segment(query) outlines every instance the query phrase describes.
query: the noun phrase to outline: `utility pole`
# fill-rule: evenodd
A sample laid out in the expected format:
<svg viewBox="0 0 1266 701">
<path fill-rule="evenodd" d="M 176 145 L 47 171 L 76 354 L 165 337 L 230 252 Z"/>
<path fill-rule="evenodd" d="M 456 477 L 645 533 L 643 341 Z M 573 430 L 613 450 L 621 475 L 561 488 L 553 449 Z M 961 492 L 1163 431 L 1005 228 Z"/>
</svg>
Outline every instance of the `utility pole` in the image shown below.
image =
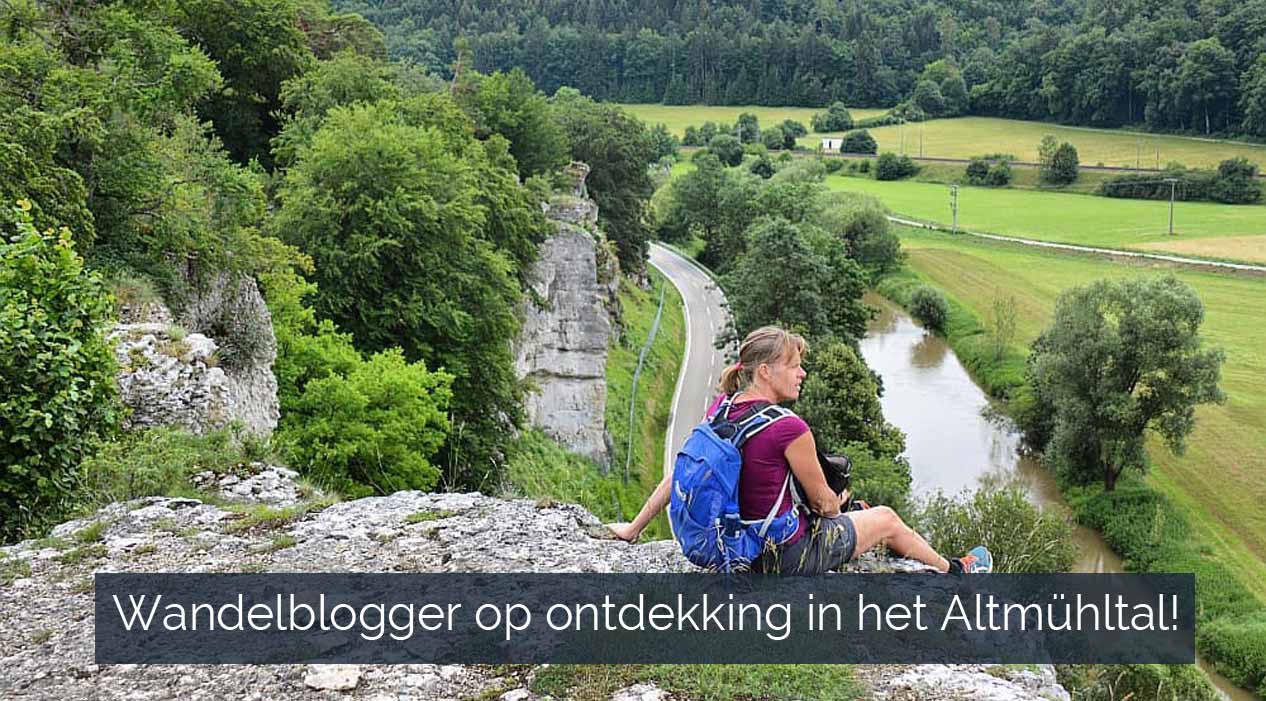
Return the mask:
<svg viewBox="0 0 1266 701">
<path fill-rule="evenodd" d="M 920 122 L 919 139 L 919 157 L 923 158 L 924 154 L 923 147 L 923 124 L 924 123 Z"/>
<path fill-rule="evenodd" d="M 1163 180 L 1171 185 L 1171 192 L 1169 210 L 1169 235 L 1174 235 L 1174 206 L 1176 186 L 1178 180 L 1175 178 L 1167 178 Z"/>
<path fill-rule="evenodd" d="M 952 233 L 957 234 L 958 201 L 958 185 L 950 185 L 952 217 Z"/>
<path fill-rule="evenodd" d="M 1141 162 L 1141 139 L 1136 139 L 1136 169 L 1140 168 Z"/>
</svg>

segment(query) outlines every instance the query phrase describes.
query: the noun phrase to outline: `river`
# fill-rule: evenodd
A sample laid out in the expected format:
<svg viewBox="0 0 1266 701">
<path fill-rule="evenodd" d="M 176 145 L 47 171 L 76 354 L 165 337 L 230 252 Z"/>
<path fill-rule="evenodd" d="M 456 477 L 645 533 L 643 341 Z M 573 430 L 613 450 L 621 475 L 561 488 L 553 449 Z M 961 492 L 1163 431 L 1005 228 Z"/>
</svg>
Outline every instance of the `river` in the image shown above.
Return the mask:
<svg viewBox="0 0 1266 701">
<path fill-rule="evenodd" d="M 879 310 L 860 346 L 865 361 L 883 379 L 884 391 L 881 402 L 886 419 L 907 433 L 907 457 L 911 463 L 914 496 L 925 496 L 939 489 L 949 494 L 975 488 L 984 476 L 1018 477 L 1039 509 L 1067 509 L 1050 473 L 1033 459 L 1020 453 L 1020 437 L 1007 421 L 988 417 L 989 400 L 982 389 L 978 387 L 943 338 L 925 332 L 901 308 L 875 293 L 868 293 L 864 302 Z M 1124 571 L 1120 557 L 1109 548 L 1096 531 L 1074 525 L 1073 538 L 1079 554 L 1074 567 L 1075 572 L 1108 573 Z M 1202 660 L 1197 660 L 1227 700 L 1253 701 L 1256 697 L 1217 674 Z"/>
</svg>

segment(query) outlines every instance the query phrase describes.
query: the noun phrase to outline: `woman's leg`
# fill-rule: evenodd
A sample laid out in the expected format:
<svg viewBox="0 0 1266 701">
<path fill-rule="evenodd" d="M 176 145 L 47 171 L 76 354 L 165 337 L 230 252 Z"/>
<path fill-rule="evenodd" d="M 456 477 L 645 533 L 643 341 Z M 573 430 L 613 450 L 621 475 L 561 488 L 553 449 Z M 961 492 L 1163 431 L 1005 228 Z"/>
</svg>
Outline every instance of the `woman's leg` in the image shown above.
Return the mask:
<svg viewBox="0 0 1266 701">
<path fill-rule="evenodd" d="M 940 555 L 916 532 L 905 524 L 898 514 L 887 506 L 880 506 L 869 509 L 844 513 L 853 522 L 857 536 L 857 542 L 854 553 L 857 556 L 882 543 L 900 556 L 914 559 L 934 567 L 941 572 L 947 572 L 950 566 L 948 561 Z"/>
</svg>

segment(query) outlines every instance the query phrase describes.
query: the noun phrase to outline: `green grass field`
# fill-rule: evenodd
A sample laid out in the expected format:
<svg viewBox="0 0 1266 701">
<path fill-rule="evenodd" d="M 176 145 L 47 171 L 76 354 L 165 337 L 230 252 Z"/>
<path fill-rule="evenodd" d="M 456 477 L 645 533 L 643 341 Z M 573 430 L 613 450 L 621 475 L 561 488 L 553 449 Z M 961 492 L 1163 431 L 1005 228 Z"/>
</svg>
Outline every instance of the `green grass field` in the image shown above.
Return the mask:
<svg viewBox="0 0 1266 701">
<path fill-rule="evenodd" d="M 719 106 L 699 105 L 669 106 L 658 104 L 635 104 L 625 103 L 618 106 L 650 125 L 662 123 L 675 135 L 682 136 L 687 126 L 700 126 L 707 121 L 733 124 L 740 113 L 748 112 L 756 115 L 761 126 L 779 124 L 786 119 L 799 121 L 809 128 L 812 114 L 824 112 L 825 108 L 747 106 Z M 887 110 L 878 108 L 850 108 L 850 112 L 855 120 L 884 114 Z M 813 139 L 814 146 L 819 142 Z"/>
<path fill-rule="evenodd" d="M 1209 273 L 1155 265 L 1131 265 L 1094 258 L 899 227 L 911 267 L 984 319 L 997 295 L 1012 295 L 1017 299 L 1019 342 L 1030 343 L 1048 322 L 1060 290 L 1097 279 L 1152 274 L 1170 270 L 1196 289 L 1207 309 L 1203 333 L 1208 343 L 1223 348 L 1227 356 L 1221 383 L 1229 399 L 1224 405 L 1199 407 L 1196 427 L 1184 456 L 1172 456 L 1157 439 L 1149 442 L 1149 453 L 1155 466 L 1149 480 L 1183 510 L 1217 557 L 1225 558 L 1243 573 L 1242 582 L 1266 602 L 1266 490 L 1266 387 L 1266 280 L 1256 277 Z"/>
<path fill-rule="evenodd" d="M 1066 243 L 1116 248 L 1173 252 L 1266 263 L 1266 246 L 1245 245 L 1245 238 L 1252 240 L 1266 235 L 1266 205 L 1226 205 L 1202 202 L 1176 202 L 1174 211 L 1176 236 L 1168 236 L 1169 202 L 1107 198 L 1081 194 L 1004 188 L 959 187 L 958 224 L 965 229 Z M 952 220 L 949 187 L 940 184 L 908 181 L 882 181 L 836 175 L 826 178 L 830 189 L 863 192 L 878 196 L 893 213 L 948 226 Z M 1195 239 L 1210 239 L 1194 250 L 1190 242 Z"/>
<path fill-rule="evenodd" d="M 1266 145 L 1116 130 L 1102 130 L 1035 122 L 984 117 L 960 117 L 876 128 L 869 131 L 878 142 L 881 151 L 903 152 L 908 155 L 947 158 L 966 158 L 987 153 L 1009 153 L 1024 161 L 1038 161 L 1037 147 L 1044 134 L 1051 134 L 1061 141 L 1067 141 L 1076 146 L 1081 164 L 1152 168 L 1176 161 L 1190 167 L 1211 167 L 1228 158 L 1242 155 L 1266 170 Z M 822 135 L 810 135 L 798 141 L 804 148 L 816 148 Z"/>
</svg>

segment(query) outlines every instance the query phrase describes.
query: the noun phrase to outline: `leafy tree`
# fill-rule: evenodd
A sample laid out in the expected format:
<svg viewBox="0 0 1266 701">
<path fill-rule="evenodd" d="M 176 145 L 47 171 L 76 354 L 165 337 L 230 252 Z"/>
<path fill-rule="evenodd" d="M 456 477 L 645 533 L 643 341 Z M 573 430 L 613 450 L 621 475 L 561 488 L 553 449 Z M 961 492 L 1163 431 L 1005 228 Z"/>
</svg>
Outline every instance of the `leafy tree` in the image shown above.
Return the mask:
<svg viewBox="0 0 1266 701">
<path fill-rule="evenodd" d="M 653 153 L 656 161 L 666 158 L 675 160 L 678 155 L 678 151 L 682 143 L 676 136 L 669 132 L 666 126 L 662 123 L 657 123 L 650 133 L 654 146 Z"/>
<path fill-rule="evenodd" d="M 23 199 L 10 209 L 14 227 L 6 226 L 0 241 L 0 378 L 0 460 L 5 466 L 0 475 L 0 540 L 6 541 L 62 519 L 72 503 L 78 464 L 116 427 L 120 417 L 114 382 L 115 359 L 102 334 L 112 312 L 112 301 L 97 275 L 85 272 L 82 260 L 74 251 L 70 230 L 38 232 L 31 221 L 32 204 Z"/>
<path fill-rule="evenodd" d="M 881 202 L 873 196 L 848 192 L 828 192 L 819 196 L 817 207 L 809 220 L 817 226 L 840 237 L 846 246 L 847 255 L 873 274 L 882 274 L 895 268 L 903 259 L 899 238 L 892 232 L 887 216 L 887 211 Z"/>
<path fill-rule="evenodd" d="M 749 167 L 749 172 L 764 179 L 769 179 L 776 173 L 772 162 L 766 153 L 762 153 L 755 159 L 754 159 Z"/>
<path fill-rule="evenodd" d="M 880 390 L 875 377 L 851 345 L 831 336 L 816 343 L 805 359 L 806 376 L 795 409 L 813 428 L 818 446 L 829 452 L 839 452 L 850 444 L 861 444 L 871 455 L 894 458 L 905 450 L 905 435 L 884 419 L 879 399 Z"/>
<path fill-rule="evenodd" d="M 316 59 L 301 28 L 298 3 L 294 0 L 191 0 L 174 4 L 174 26 L 216 62 L 226 87 L 200 104 L 200 115 L 211 122 L 231 156 L 241 164 L 255 157 L 267 166 L 272 163 L 268 142 L 281 130 L 276 115 L 281 105 L 281 87 L 286 80 L 307 70 Z"/>
<path fill-rule="evenodd" d="M 1073 183 L 1078 175 L 1078 155 L 1075 147 L 1067 142 L 1057 144 L 1053 136 L 1045 135 L 1039 145 L 1040 175 L 1043 182 L 1059 185 Z"/>
<path fill-rule="evenodd" d="M 384 99 L 398 99 L 402 96 L 390 66 L 371 57 L 344 50 L 327 60 L 320 61 L 310 69 L 285 81 L 282 85 L 279 95 L 282 126 L 280 133 L 271 141 L 276 165 L 287 167 L 293 164 L 299 150 L 306 147 L 328 111 L 336 106 L 362 102 L 369 103 Z"/>
<path fill-rule="evenodd" d="M 780 126 L 771 126 L 762 131 L 761 136 L 761 143 L 769 150 L 783 150 L 786 137 Z M 794 139 L 791 144 L 794 148 Z"/>
<path fill-rule="evenodd" d="M 737 328 L 755 328 L 768 324 L 797 328 L 814 337 L 834 335 L 849 341 L 862 337 L 870 312 L 860 299 L 865 287 L 864 276 L 855 263 L 849 260 L 839 239 L 815 228 L 816 236 L 781 218 L 763 220 L 753 225 L 747 234 L 748 245 L 730 272 L 723 277 Z"/>
<path fill-rule="evenodd" d="M 918 167 L 909 156 L 895 154 L 891 152 L 885 152 L 879 155 L 876 164 L 875 179 L 883 181 L 904 179 L 911 176 L 918 172 Z"/>
<path fill-rule="evenodd" d="M 1211 133 L 1215 122 L 1225 123 L 1234 104 L 1234 95 L 1236 80 L 1234 55 L 1214 37 L 1193 42 L 1187 48 L 1179 64 L 1176 79 L 1179 98 L 1185 105 L 1195 127 L 1198 119 L 1202 124 L 1205 135 Z"/>
<path fill-rule="evenodd" d="M 714 154 L 702 151 L 693 160 L 694 168 L 671 183 L 673 218 L 702 237 L 706 241 L 710 241 L 721 225 L 722 208 L 720 204 L 723 189 L 726 185 L 724 167 Z"/>
<path fill-rule="evenodd" d="M 685 146 L 705 146 L 706 142 L 701 137 L 698 129 L 693 126 L 687 126 L 684 131 L 681 144 Z"/>
<path fill-rule="evenodd" d="M 852 128 L 854 123 L 851 114 L 843 102 L 832 102 L 825 113 L 816 113 L 811 118 L 812 131 L 820 133 L 825 132 L 844 131 Z"/>
<path fill-rule="evenodd" d="M 1257 165 L 1242 157 L 1222 161 L 1219 165 L 1216 179 L 1211 196 L 1216 201 L 1232 204 L 1240 204 L 1258 202 L 1262 197 L 1262 185 L 1257 176 Z"/>
<path fill-rule="evenodd" d="M 985 159 L 979 158 L 973 158 L 966 167 L 965 173 L 968 183 L 975 185 L 983 185 L 988 177 L 989 167 L 989 163 Z"/>
<path fill-rule="evenodd" d="M 648 201 L 655 190 L 647 166 L 656 161 L 656 146 L 643 123 L 614 105 L 600 103 L 560 90 L 553 99 L 555 116 L 570 139 L 571 159 L 589 164 L 590 172 L 586 182 L 588 191 L 599 207 L 599 219 L 608 238 L 614 242 L 622 269 L 636 275 L 644 270 L 647 247 L 651 234 L 647 216 Z"/>
<path fill-rule="evenodd" d="M 1181 452 L 1195 424 L 1194 406 L 1225 400 L 1218 384 L 1224 353 L 1203 346 L 1199 331 L 1205 309 L 1193 289 L 1172 276 L 1097 282 L 1065 291 L 1059 296 L 1051 325 L 1035 340 L 1028 374 L 1041 403 L 1054 420 L 1053 434 L 1044 451 L 1068 478 L 1082 484 L 1100 479 L 1110 492 L 1125 469 L 1145 469 L 1144 436 L 1149 429 L 1161 437 L 1173 452 Z"/>
<path fill-rule="evenodd" d="M 762 214 L 766 205 L 762 201 L 766 186 L 765 182 L 758 177 L 737 169 L 724 171 L 724 179 L 720 185 L 715 229 L 707 239 L 705 247 L 699 260 L 720 275 L 730 271 L 747 249 L 748 243 L 746 232 L 754 220 Z"/>
<path fill-rule="evenodd" d="M 443 372 L 428 372 L 422 363 L 407 363 L 399 349 L 390 349 L 357 364 L 346 376 L 333 374 L 309 381 L 286 417 L 282 435 L 290 456 L 290 463 L 311 478 L 353 498 L 411 489 L 427 491 L 434 489 L 440 479 L 440 469 L 431 461 L 447 438 L 450 425 L 447 412 L 452 394 L 450 387 L 453 377 Z"/>
<path fill-rule="evenodd" d="M 948 319 L 949 310 L 947 301 L 941 292 L 927 285 L 921 285 L 912 292 L 910 300 L 910 307 L 911 315 L 927 328 L 936 333 L 943 333 Z"/>
<path fill-rule="evenodd" d="M 1055 184 L 1066 184 L 1074 182 L 1078 178 L 1079 162 L 1077 150 L 1071 143 L 1064 142 L 1057 149 L 1051 161 L 1050 168 L 1046 175 L 1048 182 Z"/>
<path fill-rule="evenodd" d="M 755 114 L 744 112 L 739 114 L 736 123 L 736 128 L 739 138 L 742 143 L 761 143 L 761 132 L 758 119 Z"/>
<path fill-rule="evenodd" d="M 785 135 L 789 136 L 793 140 L 807 135 L 808 131 L 804 124 L 798 121 L 790 119 L 786 119 L 782 122 L 781 127 Z"/>
<path fill-rule="evenodd" d="M 1242 88 L 1239 104 L 1239 109 L 1244 116 L 1243 125 L 1245 131 L 1256 136 L 1266 136 L 1266 52 L 1263 52 L 1256 60 L 1244 73 L 1240 82 Z"/>
<path fill-rule="evenodd" d="M 520 420 L 519 392 L 508 342 L 518 329 L 513 310 L 519 298 L 511 261 L 488 241 L 489 206 L 506 198 L 505 187 L 517 187 L 512 173 L 491 181 L 478 176 L 495 172 L 482 145 L 472 139 L 470 123 L 449 96 L 427 95 L 403 101 L 333 108 L 281 184 L 275 229 L 313 258 L 318 289 L 314 298 L 316 312 L 352 334 L 360 351 L 376 352 L 400 345 L 406 357 L 453 374 L 453 431 L 439 461 L 448 471 L 447 486 L 481 487 L 497 480 L 507 428 Z"/>
<path fill-rule="evenodd" d="M 470 70 L 463 76 L 470 81 L 469 89 L 455 93 L 459 103 L 475 123 L 475 136 L 482 140 L 497 133 L 509 141 L 511 154 L 515 160 L 520 178 L 525 179 L 532 175 L 556 171 L 569 161 L 567 137 L 559 123 L 554 119 L 547 98 L 538 91 L 524 72 L 517 68 L 507 73 L 497 72 L 487 77 Z"/>
<path fill-rule="evenodd" d="M 877 142 L 868 130 L 863 129 L 861 130 L 851 131 L 845 134 L 841 143 L 841 152 L 847 154 L 851 153 L 856 154 L 875 154 L 878 150 L 878 146 Z"/>
<path fill-rule="evenodd" d="M 930 117 L 941 116 L 946 112 L 945 100 L 938 85 L 930 80 L 921 80 L 916 85 L 911 97 L 912 103 Z"/>
<path fill-rule="evenodd" d="M 732 167 L 737 166 L 742 162 L 744 152 L 742 145 L 736 137 L 728 134 L 719 134 L 708 141 L 708 151 L 715 155 L 724 165 Z"/>
<path fill-rule="evenodd" d="M 1003 187 L 1010 184 L 1012 177 L 1012 171 L 1008 160 L 1003 159 L 996 162 L 990 167 L 986 176 L 984 184 L 991 187 Z"/>
</svg>

